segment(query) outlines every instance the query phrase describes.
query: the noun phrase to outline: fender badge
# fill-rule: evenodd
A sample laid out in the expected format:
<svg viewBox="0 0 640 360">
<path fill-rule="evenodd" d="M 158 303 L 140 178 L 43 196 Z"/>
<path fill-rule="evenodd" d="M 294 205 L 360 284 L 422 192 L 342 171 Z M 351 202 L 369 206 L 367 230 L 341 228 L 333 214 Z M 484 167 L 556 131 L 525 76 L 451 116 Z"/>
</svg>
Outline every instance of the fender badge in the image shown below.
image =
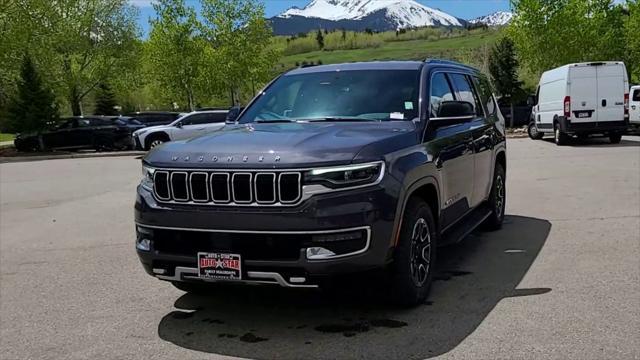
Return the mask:
<svg viewBox="0 0 640 360">
<path fill-rule="evenodd" d="M 233 161 L 233 157 L 232 156 L 228 156 L 227 158 L 227 162 L 232 162 Z"/>
<path fill-rule="evenodd" d="M 247 162 L 248 160 L 248 156 L 243 156 L 243 162 Z"/>
<path fill-rule="evenodd" d="M 204 156 L 200 156 L 198 159 L 199 162 L 203 162 L 204 158 Z"/>
<path fill-rule="evenodd" d="M 279 162 L 281 158 L 279 157 L 281 156 L 276 156 L 275 158 L 275 162 Z"/>
<path fill-rule="evenodd" d="M 215 155 L 212 159 L 213 162 L 217 162 L 218 161 L 218 157 L 216 156 Z"/>
<path fill-rule="evenodd" d="M 259 162 L 263 162 L 264 158 L 264 156 L 259 156 L 258 160 Z"/>
<path fill-rule="evenodd" d="M 172 159 L 173 161 L 177 161 L 178 159 L 178 157 L 177 156 L 173 156 Z"/>
<path fill-rule="evenodd" d="M 189 161 L 190 159 L 189 155 L 188 157 L 187 155 L 184 159 L 184 161 Z"/>
</svg>

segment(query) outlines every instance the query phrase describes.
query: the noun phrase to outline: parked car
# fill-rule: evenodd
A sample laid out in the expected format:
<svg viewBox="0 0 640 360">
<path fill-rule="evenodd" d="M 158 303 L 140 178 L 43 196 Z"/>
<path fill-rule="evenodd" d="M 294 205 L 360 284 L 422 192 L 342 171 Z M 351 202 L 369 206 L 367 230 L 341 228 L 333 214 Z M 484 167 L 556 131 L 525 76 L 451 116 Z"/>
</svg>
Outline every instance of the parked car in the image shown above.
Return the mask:
<svg viewBox="0 0 640 360">
<path fill-rule="evenodd" d="M 635 133 L 640 132 L 640 84 L 635 86 L 631 87 L 630 91 L 629 112 L 629 121 L 631 128 Z"/>
<path fill-rule="evenodd" d="M 137 131 L 133 133 L 133 141 L 136 149 L 145 150 L 149 150 L 166 142 L 171 141 L 187 139 L 213 131 L 218 130 L 224 126 L 228 110 L 212 110 L 208 111 L 197 111 L 186 114 L 168 125 L 148 127 Z"/>
<path fill-rule="evenodd" d="M 388 293 L 400 304 L 415 305 L 425 300 L 434 274 L 437 246 L 458 242 L 479 225 L 496 230 L 503 223 L 505 206 L 506 150 L 503 120 L 487 78 L 475 69 L 453 62 L 431 60 L 427 61 L 375 62 L 328 65 L 294 69 L 275 80 L 241 113 L 237 124 L 192 140 L 171 142 L 148 153 L 142 161 L 143 178 L 135 201 L 136 249 L 145 270 L 151 275 L 170 282 L 184 291 L 200 291 L 212 282 L 230 281 L 252 284 L 271 284 L 295 288 L 315 288 L 323 285 L 323 279 L 384 268 L 390 280 Z"/>
<path fill-rule="evenodd" d="M 180 117 L 184 115 L 184 113 L 172 112 L 150 111 L 145 112 L 136 112 L 127 114 L 126 116 L 134 118 L 146 126 L 166 125 L 171 123 Z"/>
<path fill-rule="evenodd" d="M 625 65 L 621 62 L 592 62 L 566 65 L 543 73 L 538 88 L 536 95 L 531 97 L 529 102 L 533 105 L 533 120 L 529 125 L 528 130 L 529 136 L 533 139 L 541 139 L 545 133 L 553 133 L 557 145 L 565 145 L 573 135 L 583 138 L 596 134 L 607 135 L 612 143 L 619 143 L 628 126 L 628 95 L 629 84 Z"/>
<path fill-rule="evenodd" d="M 37 151 L 57 149 L 85 149 L 108 150 L 132 148 L 131 133 L 145 126 L 133 119 L 126 117 L 116 117 L 96 116 L 94 117 L 74 117 L 63 119 L 61 123 L 46 131 L 39 133 L 28 133 L 18 134 L 13 142 L 18 151 Z"/>
</svg>

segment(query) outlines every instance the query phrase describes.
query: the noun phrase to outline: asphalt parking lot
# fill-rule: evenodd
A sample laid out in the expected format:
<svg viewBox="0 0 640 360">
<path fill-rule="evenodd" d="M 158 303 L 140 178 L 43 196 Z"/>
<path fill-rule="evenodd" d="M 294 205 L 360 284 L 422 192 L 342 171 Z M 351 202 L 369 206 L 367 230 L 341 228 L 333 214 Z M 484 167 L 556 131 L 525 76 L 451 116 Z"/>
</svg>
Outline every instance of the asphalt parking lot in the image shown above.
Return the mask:
<svg viewBox="0 0 640 360">
<path fill-rule="evenodd" d="M 132 205 L 140 171 L 139 160 L 132 157 L 57 160 L 0 164 L 0 359 L 203 359 L 231 357 L 302 359 L 419 359 L 439 356 L 444 359 L 625 359 L 640 358 L 640 137 L 625 137 L 618 146 L 599 139 L 579 146 L 557 147 L 551 141 L 508 140 L 508 199 L 506 225 L 498 232 L 475 232 L 462 243 L 442 250 L 438 272 L 428 303 L 415 309 L 397 309 L 376 300 L 382 290 L 361 285 L 328 294 L 286 291 L 279 288 L 224 288 L 208 296 L 189 295 L 143 273 L 134 250 Z"/>
</svg>

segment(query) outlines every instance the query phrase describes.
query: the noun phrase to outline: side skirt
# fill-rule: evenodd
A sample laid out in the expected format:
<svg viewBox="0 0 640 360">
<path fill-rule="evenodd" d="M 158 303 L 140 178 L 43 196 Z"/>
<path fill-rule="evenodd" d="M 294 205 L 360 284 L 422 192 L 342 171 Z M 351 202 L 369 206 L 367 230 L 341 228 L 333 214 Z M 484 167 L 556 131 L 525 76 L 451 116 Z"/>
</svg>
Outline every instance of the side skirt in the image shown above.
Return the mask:
<svg viewBox="0 0 640 360">
<path fill-rule="evenodd" d="M 486 219 L 490 216 L 491 212 L 485 205 L 481 205 L 467 214 L 453 225 L 444 230 L 441 235 L 440 245 L 448 245 L 460 242 L 469 234 L 474 230 Z"/>
</svg>

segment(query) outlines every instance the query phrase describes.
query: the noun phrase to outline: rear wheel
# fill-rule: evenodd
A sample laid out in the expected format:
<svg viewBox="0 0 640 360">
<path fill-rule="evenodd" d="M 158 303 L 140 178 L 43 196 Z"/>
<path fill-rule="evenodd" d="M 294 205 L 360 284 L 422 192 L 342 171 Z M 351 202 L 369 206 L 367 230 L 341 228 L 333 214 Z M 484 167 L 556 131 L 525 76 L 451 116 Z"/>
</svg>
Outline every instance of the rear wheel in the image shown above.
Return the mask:
<svg viewBox="0 0 640 360">
<path fill-rule="evenodd" d="M 429 292 L 433 276 L 436 254 L 438 234 L 435 222 L 430 208 L 427 203 L 418 198 L 412 198 L 407 205 L 402 223 L 401 232 L 393 263 L 390 270 L 391 274 L 391 295 L 394 303 L 404 306 L 415 306 L 425 301 Z"/>
<path fill-rule="evenodd" d="M 528 130 L 528 134 L 531 139 L 535 140 L 539 140 L 543 138 L 544 134 L 545 133 L 538 132 L 538 131 L 536 126 L 534 122 L 530 123 L 527 130 Z"/>
<path fill-rule="evenodd" d="M 556 145 L 561 146 L 565 145 L 567 144 L 569 140 L 569 136 L 561 130 L 560 126 L 557 122 L 554 127 L 554 137 Z"/>
<path fill-rule="evenodd" d="M 483 227 L 489 230 L 496 230 L 501 228 L 504 218 L 506 202 L 506 180 L 505 171 L 503 167 L 500 163 L 496 163 L 494 173 L 493 183 L 487 204 L 491 212 L 490 216 L 483 222 Z"/>
<path fill-rule="evenodd" d="M 617 144 L 621 142 L 622 135 L 620 134 L 610 134 L 609 137 L 610 142 L 613 144 Z"/>
</svg>

